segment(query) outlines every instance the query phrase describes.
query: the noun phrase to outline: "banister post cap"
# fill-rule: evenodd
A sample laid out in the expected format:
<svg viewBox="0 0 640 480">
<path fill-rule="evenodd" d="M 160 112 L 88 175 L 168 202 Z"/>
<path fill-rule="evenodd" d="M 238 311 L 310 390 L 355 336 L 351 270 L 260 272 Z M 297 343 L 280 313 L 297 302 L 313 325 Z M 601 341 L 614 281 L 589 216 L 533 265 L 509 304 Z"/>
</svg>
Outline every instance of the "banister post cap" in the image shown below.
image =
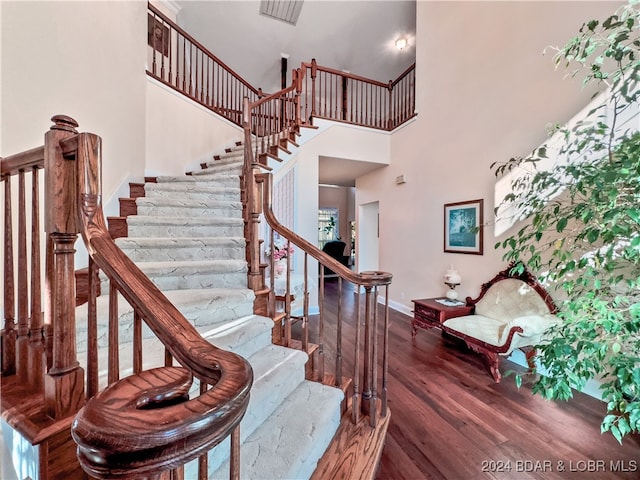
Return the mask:
<svg viewBox="0 0 640 480">
<path fill-rule="evenodd" d="M 62 130 L 67 131 L 73 133 L 78 133 L 76 129 L 79 125 L 76 120 L 68 116 L 64 115 L 56 115 L 51 118 L 51 120 L 55 124 L 49 129 L 54 130 Z"/>
</svg>

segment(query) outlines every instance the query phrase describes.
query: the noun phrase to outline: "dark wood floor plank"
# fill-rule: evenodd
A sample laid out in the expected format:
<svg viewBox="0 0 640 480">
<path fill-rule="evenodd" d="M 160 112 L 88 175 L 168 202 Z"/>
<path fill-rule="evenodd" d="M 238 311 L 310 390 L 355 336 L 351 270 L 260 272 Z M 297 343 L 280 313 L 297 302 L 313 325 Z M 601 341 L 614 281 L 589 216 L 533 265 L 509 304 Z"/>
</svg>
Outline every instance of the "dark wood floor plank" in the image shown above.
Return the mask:
<svg viewBox="0 0 640 480">
<path fill-rule="evenodd" d="M 471 352 L 454 339 L 443 337 L 438 330 L 420 330 L 413 342 L 411 335 L 411 318 L 391 309 L 388 400 L 392 414 L 386 441 L 376 478 L 380 480 L 419 480 L 423 479 L 480 480 L 574 480 L 640 479 L 640 438 L 628 436 L 620 446 L 610 434 L 600 434 L 600 423 L 606 409 L 604 403 L 578 392 L 570 402 L 550 402 L 532 394 L 530 383 L 517 390 L 512 376 L 507 377 L 499 384 L 494 383 L 481 357 Z M 325 281 L 325 353 L 329 371 L 333 368 L 337 289 L 337 281 Z M 345 283 L 343 296 L 344 334 L 343 359 L 346 372 L 351 375 L 353 355 L 355 292 Z M 502 370 L 523 370 L 518 365 L 503 360 Z M 312 318 L 311 341 L 317 341 L 317 318 Z M 497 471 L 497 462 L 510 462 L 511 471 Z"/>
</svg>

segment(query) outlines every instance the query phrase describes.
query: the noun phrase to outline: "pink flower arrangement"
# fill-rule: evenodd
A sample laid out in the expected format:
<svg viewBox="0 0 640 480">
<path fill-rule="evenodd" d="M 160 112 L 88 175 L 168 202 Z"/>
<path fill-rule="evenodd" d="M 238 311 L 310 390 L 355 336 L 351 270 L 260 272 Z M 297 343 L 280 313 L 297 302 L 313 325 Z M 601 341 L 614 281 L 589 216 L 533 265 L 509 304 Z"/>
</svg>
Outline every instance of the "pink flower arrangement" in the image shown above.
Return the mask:
<svg viewBox="0 0 640 480">
<path fill-rule="evenodd" d="M 274 237 L 273 248 L 269 251 L 267 251 L 267 255 L 273 256 L 273 260 L 276 261 L 286 258 L 294 253 L 294 247 L 290 243 L 278 236 Z"/>
</svg>

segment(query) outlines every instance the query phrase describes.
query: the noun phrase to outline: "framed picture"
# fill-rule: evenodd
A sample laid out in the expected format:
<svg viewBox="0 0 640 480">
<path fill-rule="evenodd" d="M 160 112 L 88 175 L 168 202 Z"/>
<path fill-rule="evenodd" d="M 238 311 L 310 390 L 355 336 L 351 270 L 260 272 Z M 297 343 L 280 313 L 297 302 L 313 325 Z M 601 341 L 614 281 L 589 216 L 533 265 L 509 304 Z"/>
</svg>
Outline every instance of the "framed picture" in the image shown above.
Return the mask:
<svg viewBox="0 0 640 480">
<path fill-rule="evenodd" d="M 444 252 L 474 254 L 483 255 L 483 232 L 482 228 L 483 220 L 483 199 L 446 204 L 444 206 Z"/>
<path fill-rule="evenodd" d="M 163 24 L 161 20 L 151 15 L 148 15 L 148 45 L 164 55 L 164 56 L 168 56 L 169 52 L 169 27 Z"/>
</svg>

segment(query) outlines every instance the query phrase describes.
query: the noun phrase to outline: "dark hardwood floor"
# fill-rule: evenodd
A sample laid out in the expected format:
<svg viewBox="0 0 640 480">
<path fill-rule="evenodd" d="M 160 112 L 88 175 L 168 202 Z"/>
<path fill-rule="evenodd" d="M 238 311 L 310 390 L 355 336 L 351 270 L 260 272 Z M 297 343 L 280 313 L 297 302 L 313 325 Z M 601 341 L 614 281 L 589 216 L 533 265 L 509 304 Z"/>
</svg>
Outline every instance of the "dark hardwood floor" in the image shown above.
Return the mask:
<svg viewBox="0 0 640 480">
<path fill-rule="evenodd" d="M 528 384 L 517 390 L 512 376 L 504 378 L 500 384 L 495 383 L 480 357 L 436 330 L 420 330 L 414 342 L 411 338 L 411 317 L 392 310 L 389 337 L 389 367 L 388 400 L 391 413 L 391 420 L 376 480 L 448 479 L 452 480 L 483 479 L 595 479 L 640 479 L 640 441 L 638 436 L 625 438 L 621 446 L 610 434 L 600 434 L 600 424 L 606 406 L 598 400 L 578 392 L 570 402 L 550 402 L 532 394 Z M 327 369 L 332 370 L 337 307 L 338 281 L 325 281 L 325 348 Z M 351 375 L 353 360 L 354 317 L 355 292 L 345 283 L 343 290 L 344 346 L 345 375 Z M 511 362 L 502 361 L 502 371 L 520 368 Z M 312 325 L 310 335 L 312 342 L 316 337 L 317 325 Z"/>
</svg>

